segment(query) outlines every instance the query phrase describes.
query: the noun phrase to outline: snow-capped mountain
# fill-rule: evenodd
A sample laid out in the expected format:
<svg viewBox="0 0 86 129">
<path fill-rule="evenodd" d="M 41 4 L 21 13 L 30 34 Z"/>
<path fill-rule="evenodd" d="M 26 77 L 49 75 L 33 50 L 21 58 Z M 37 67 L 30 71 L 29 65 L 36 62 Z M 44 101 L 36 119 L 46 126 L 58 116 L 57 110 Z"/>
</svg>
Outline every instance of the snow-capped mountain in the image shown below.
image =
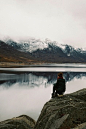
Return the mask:
<svg viewBox="0 0 86 129">
<path fill-rule="evenodd" d="M 31 54 L 31 56 L 35 57 L 37 60 L 47 62 L 61 62 L 59 63 L 64 62 L 86 62 L 86 50 L 84 50 L 81 48 L 75 48 L 72 46 L 65 44 L 59 44 L 58 42 L 54 41 L 52 41 L 48 39 L 43 40 L 43 41 L 39 39 L 31 38 L 32 39 L 24 40 L 14 41 L 10 39 L 6 41 L 5 40 L 6 44 L 10 45 L 19 51 L 20 51 Z"/>
<path fill-rule="evenodd" d="M 36 59 L 32 56 L 30 55 L 32 54 L 23 52 L 17 50 L 18 46 L 16 45 L 15 44 L 15 49 L 13 46 L 9 45 L 4 42 L 0 40 L 0 62 L 10 62 L 21 63 L 19 62 L 23 63 L 27 62 L 26 63 L 36 62 L 38 60 Z"/>
</svg>

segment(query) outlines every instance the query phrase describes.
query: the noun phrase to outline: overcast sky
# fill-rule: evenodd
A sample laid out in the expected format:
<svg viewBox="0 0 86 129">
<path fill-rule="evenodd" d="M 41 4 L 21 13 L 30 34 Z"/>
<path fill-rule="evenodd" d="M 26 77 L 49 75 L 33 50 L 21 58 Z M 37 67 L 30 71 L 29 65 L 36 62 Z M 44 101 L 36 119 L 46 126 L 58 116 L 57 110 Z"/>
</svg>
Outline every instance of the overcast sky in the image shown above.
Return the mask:
<svg viewBox="0 0 86 129">
<path fill-rule="evenodd" d="M 86 47 L 86 0 L 0 0 L 0 38 L 8 36 L 15 39 L 22 38 L 32 37 L 37 38 L 47 38 L 54 41 L 58 41 L 60 43 L 69 44 L 78 47 Z"/>
</svg>

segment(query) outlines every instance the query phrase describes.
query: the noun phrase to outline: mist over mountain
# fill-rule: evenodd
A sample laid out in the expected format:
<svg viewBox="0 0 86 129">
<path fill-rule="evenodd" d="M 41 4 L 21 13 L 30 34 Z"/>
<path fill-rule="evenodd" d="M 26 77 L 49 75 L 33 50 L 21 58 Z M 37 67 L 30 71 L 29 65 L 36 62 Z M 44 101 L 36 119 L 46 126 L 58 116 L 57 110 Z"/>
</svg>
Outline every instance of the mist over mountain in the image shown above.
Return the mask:
<svg viewBox="0 0 86 129">
<path fill-rule="evenodd" d="M 42 62 L 49 63 L 85 63 L 86 61 L 86 50 L 81 48 L 75 48 L 72 46 L 65 44 L 59 44 L 58 42 L 49 40 L 49 39 L 42 40 L 33 38 L 29 38 L 28 40 L 21 40 L 15 41 L 11 39 L 5 40 L 4 42 L 0 41 L 0 50 L 1 54 L 0 52 L 1 59 L 0 61 L 6 61 L 8 57 L 9 58 L 8 61 L 19 62 L 31 62 L 29 61 L 36 62 L 40 62 L 44 63 Z M 4 44 L 4 48 L 3 46 L 2 44 Z M 2 55 L 3 52 L 3 57 Z M 11 57 L 11 61 L 10 59 Z"/>
</svg>

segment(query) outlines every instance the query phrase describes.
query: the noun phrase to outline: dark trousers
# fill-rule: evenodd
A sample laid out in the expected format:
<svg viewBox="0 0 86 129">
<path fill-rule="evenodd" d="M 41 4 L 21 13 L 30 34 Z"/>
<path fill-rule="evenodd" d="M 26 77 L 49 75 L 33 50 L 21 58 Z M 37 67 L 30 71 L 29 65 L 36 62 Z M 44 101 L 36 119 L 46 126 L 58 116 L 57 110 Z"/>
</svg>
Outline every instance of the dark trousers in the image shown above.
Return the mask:
<svg viewBox="0 0 86 129">
<path fill-rule="evenodd" d="M 64 93 L 62 91 L 58 91 L 58 89 L 56 85 L 54 83 L 53 88 L 53 94 L 57 94 L 62 95 Z"/>
</svg>

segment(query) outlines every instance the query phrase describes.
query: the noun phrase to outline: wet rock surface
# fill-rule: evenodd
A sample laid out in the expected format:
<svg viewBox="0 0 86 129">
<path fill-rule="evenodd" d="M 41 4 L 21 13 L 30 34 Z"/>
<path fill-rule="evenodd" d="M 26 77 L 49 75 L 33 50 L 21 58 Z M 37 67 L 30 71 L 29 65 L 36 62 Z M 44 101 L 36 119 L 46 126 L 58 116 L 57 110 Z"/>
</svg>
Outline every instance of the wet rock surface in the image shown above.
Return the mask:
<svg viewBox="0 0 86 129">
<path fill-rule="evenodd" d="M 22 116 L 11 118 L 13 119 L 10 119 L 0 122 L 0 129 L 33 129 L 35 125 L 36 122 L 31 118 L 30 117 L 25 115 L 20 115 Z"/>
<path fill-rule="evenodd" d="M 34 128 L 35 129 L 86 129 L 86 88 L 84 89 L 83 89 L 73 93 L 64 95 L 63 97 L 57 97 L 53 98 L 45 104 L 38 119 L 36 124 Z"/>
</svg>

